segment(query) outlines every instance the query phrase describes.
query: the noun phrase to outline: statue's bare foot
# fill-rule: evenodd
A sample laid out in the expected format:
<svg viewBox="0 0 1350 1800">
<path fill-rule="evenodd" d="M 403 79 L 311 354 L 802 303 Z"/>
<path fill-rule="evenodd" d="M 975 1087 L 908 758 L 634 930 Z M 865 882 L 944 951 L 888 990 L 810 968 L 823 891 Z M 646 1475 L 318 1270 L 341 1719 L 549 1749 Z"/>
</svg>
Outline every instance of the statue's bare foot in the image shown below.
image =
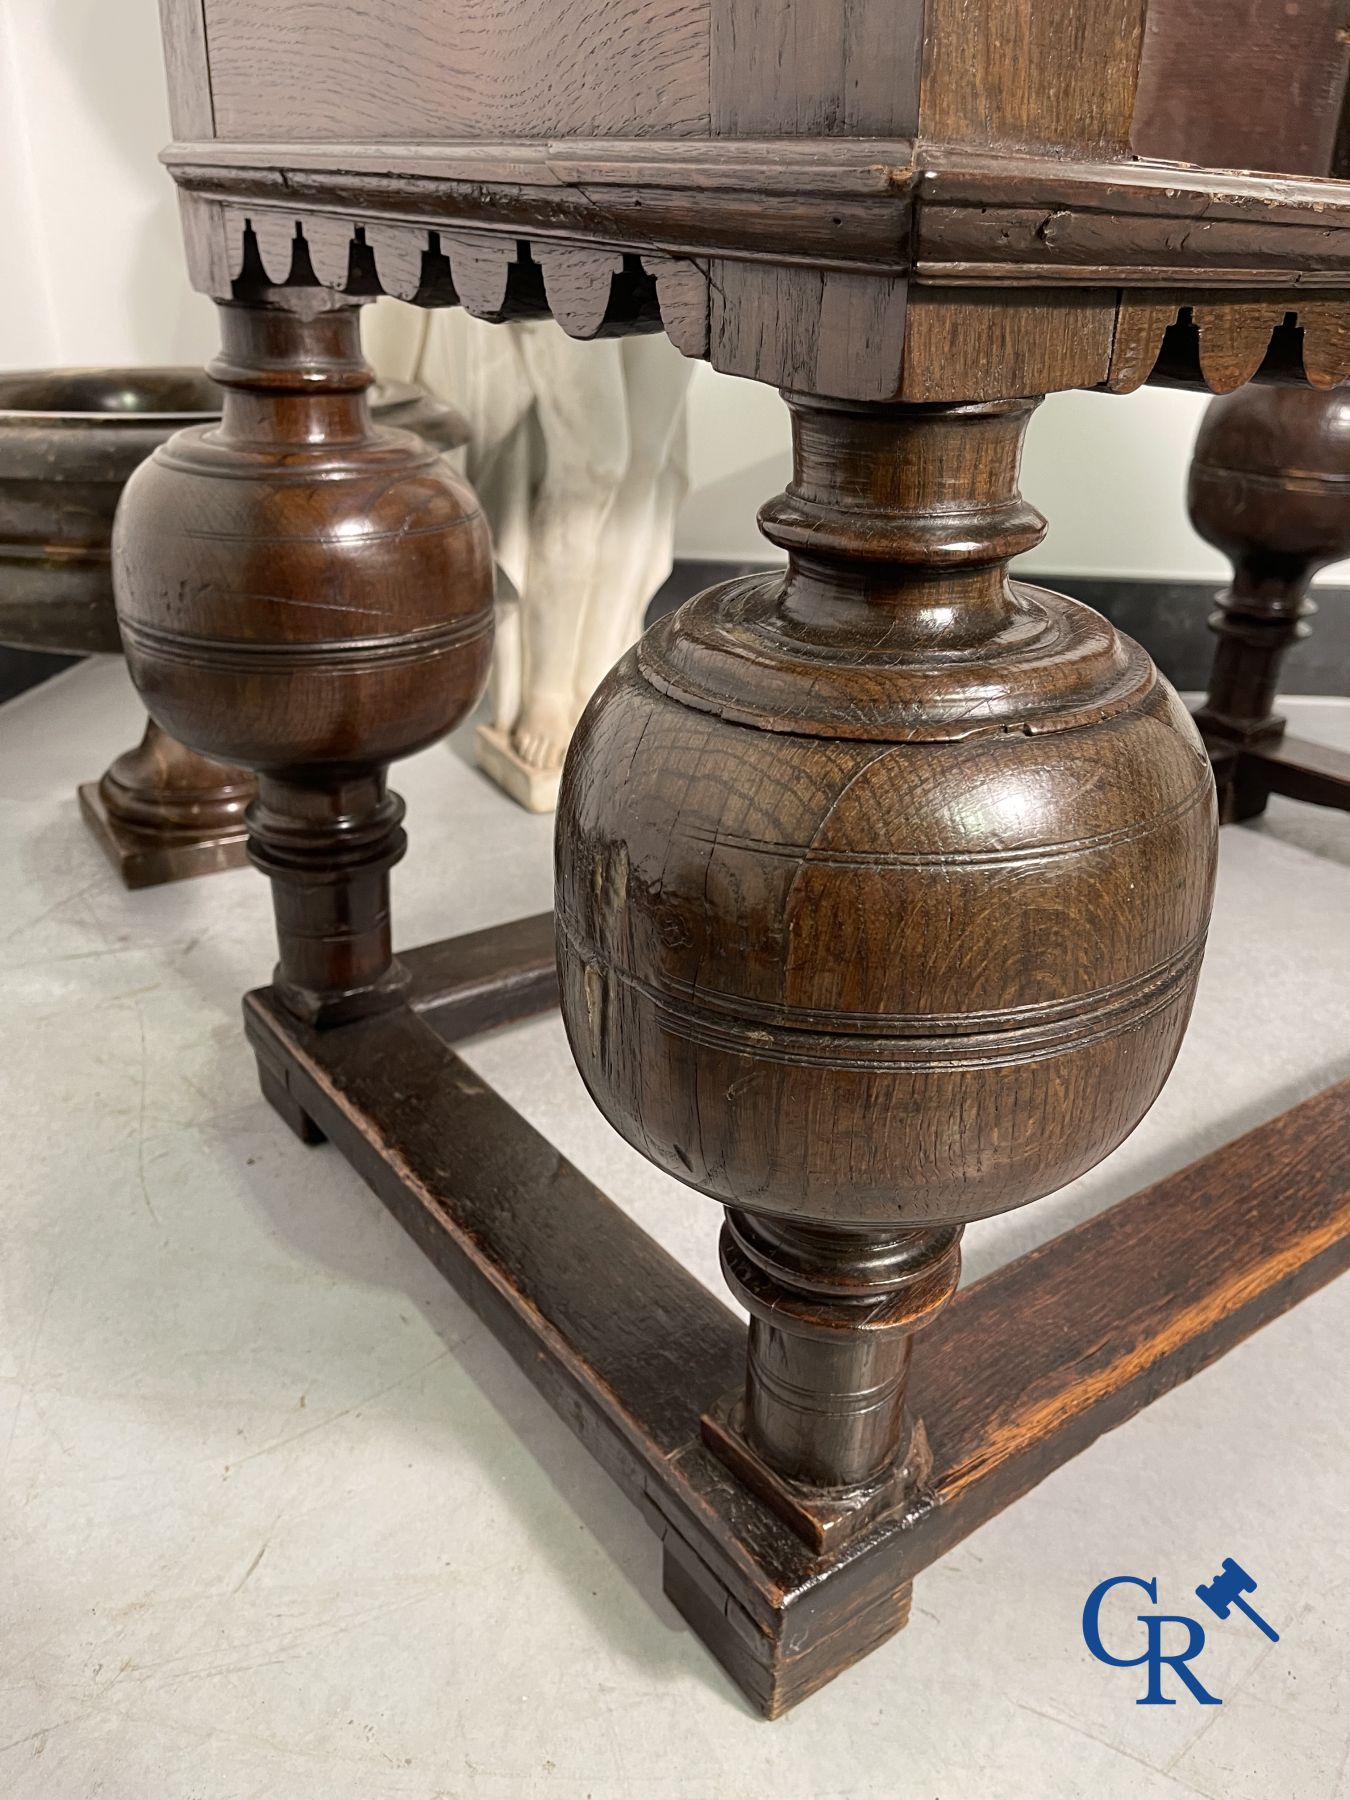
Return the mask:
<svg viewBox="0 0 1350 1800">
<path fill-rule="evenodd" d="M 570 706 L 565 702 L 546 696 L 536 696 L 528 704 L 517 723 L 512 734 L 513 747 L 521 760 L 531 767 L 544 771 L 556 770 L 562 765 L 574 726 Z"/>
</svg>

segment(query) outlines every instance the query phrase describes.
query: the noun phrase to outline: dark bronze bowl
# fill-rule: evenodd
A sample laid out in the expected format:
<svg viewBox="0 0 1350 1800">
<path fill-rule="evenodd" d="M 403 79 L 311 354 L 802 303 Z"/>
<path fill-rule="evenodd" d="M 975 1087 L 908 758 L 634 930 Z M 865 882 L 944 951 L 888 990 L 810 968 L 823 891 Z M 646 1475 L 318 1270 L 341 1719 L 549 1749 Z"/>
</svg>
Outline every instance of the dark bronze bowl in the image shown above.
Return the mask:
<svg viewBox="0 0 1350 1800">
<path fill-rule="evenodd" d="M 0 643 L 66 653 L 121 652 L 111 584 L 109 547 L 114 514 L 125 481 L 144 458 L 179 428 L 207 423 L 220 415 L 221 391 L 201 370 L 190 368 L 75 369 L 0 373 Z M 372 408 L 379 423 L 411 430 L 443 452 L 460 446 L 468 435 L 461 416 L 410 383 L 382 381 L 372 391 Z"/>
</svg>

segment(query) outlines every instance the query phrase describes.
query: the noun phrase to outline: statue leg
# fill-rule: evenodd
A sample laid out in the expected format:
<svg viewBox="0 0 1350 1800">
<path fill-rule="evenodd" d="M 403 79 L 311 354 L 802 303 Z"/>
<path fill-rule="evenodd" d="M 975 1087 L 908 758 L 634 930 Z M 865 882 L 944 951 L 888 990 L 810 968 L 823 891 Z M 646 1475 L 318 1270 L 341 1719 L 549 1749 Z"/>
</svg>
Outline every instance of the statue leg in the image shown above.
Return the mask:
<svg viewBox="0 0 1350 1800">
<path fill-rule="evenodd" d="M 631 458 L 621 350 L 617 341 L 577 344 L 555 327 L 523 336 L 524 353 L 531 372 L 545 448 L 544 470 L 534 509 L 528 565 L 521 595 L 524 699 L 512 738 L 521 760 L 541 770 L 560 767 L 579 713 L 575 672 L 584 623 L 594 603 L 602 537 Z"/>
<path fill-rule="evenodd" d="M 579 639 L 575 673 L 574 718 L 579 714 L 606 673 L 642 632 L 647 605 L 671 571 L 676 517 L 687 490 L 686 423 L 688 391 L 694 365 L 660 335 L 625 339 L 621 345 L 630 446 L 630 460 L 603 526 L 596 570 Z"/>
</svg>

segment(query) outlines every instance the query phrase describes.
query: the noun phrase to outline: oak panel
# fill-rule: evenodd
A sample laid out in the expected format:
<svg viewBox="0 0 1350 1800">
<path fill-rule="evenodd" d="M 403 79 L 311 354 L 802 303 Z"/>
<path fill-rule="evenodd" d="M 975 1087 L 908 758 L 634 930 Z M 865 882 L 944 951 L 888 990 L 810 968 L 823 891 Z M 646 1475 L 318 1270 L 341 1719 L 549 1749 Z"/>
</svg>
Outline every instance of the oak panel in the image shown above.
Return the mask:
<svg viewBox="0 0 1350 1800">
<path fill-rule="evenodd" d="M 901 277 L 876 278 L 847 271 L 718 259 L 713 265 L 711 284 L 710 361 L 721 372 L 821 395 L 882 401 L 893 397 L 898 389 L 904 345 L 908 283 Z"/>
<path fill-rule="evenodd" d="M 960 399 L 995 399 L 1010 394 L 1037 394 L 1098 385 L 1109 373 L 1117 304 L 1115 291 L 1066 288 L 1052 295 L 1034 289 L 1008 290 L 993 297 L 986 291 L 919 285 L 910 291 L 901 396 L 922 403 Z"/>
<path fill-rule="evenodd" d="M 1000 147 L 1059 147 L 1120 154 L 1127 145 L 1142 34 L 1144 0 L 1000 0 L 929 0 L 922 101 L 922 134 L 932 140 Z"/>
<path fill-rule="evenodd" d="M 217 134 L 224 138 L 272 138 L 284 141 L 525 137 L 560 135 L 695 136 L 708 132 L 708 0 L 458 0 L 343 0 L 205 0 Z"/>
<path fill-rule="evenodd" d="M 207 139 L 214 135 L 214 120 L 203 9 L 204 0 L 159 0 L 160 21 L 170 103 L 171 127 L 177 139 Z"/>
<path fill-rule="evenodd" d="M 1343 0 L 1285 0 L 1277 7 L 1265 0 L 1153 0 L 1148 12 L 1131 144 L 1137 155 L 1213 166 L 1323 176 L 1330 174 L 1350 62 L 1350 15 Z"/>
<path fill-rule="evenodd" d="M 720 136 L 910 136 L 917 128 L 924 13 L 923 0 L 891 0 L 879 5 L 870 0 L 713 0 L 711 67 L 712 132 Z"/>
</svg>

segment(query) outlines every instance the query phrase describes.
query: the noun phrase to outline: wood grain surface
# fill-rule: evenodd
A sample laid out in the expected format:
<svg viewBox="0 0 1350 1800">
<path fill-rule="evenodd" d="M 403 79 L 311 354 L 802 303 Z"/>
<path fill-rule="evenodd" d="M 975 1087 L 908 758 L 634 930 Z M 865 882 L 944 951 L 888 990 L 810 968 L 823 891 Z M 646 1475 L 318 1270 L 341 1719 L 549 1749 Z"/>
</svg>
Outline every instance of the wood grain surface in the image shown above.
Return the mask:
<svg viewBox="0 0 1350 1800">
<path fill-rule="evenodd" d="M 900 278 L 876 279 L 848 271 L 784 266 L 770 262 L 718 259 L 711 279 L 709 360 L 719 371 L 785 387 L 842 397 L 881 401 L 893 397 L 899 388 L 905 337 L 908 284 Z"/>
<path fill-rule="evenodd" d="M 556 954 L 553 915 L 549 912 L 407 951 L 401 956 L 410 982 L 409 1003 L 425 1016 L 442 1037 L 451 1042 L 550 1009 L 557 1004 Z"/>
<path fill-rule="evenodd" d="M 84 784 L 77 790 L 82 816 L 127 888 L 137 889 L 247 865 L 246 810 L 257 790 L 249 772 L 217 763 L 173 739 L 150 719 L 139 744 L 116 757 L 97 783 Z"/>
<path fill-rule="evenodd" d="M 1109 289 L 1061 289 L 1052 293 L 1028 287 L 999 292 L 988 288 L 949 288 L 915 284 L 910 288 L 900 396 L 914 402 L 997 399 L 1009 393 L 1042 393 L 1097 385 L 1108 375 L 1118 306 L 1118 295 Z"/>
<path fill-rule="evenodd" d="M 1255 376 L 1333 385 L 1350 375 L 1350 187 L 1323 182 L 1350 111 L 1343 0 L 1291 0 L 1278 16 L 1258 0 L 1062 0 L 612 0 L 406 0 L 350 0 L 163 0 L 181 140 L 168 159 L 182 188 L 193 282 L 224 298 L 251 230 L 269 275 L 434 305 L 460 302 L 484 320 L 553 315 L 580 338 L 666 327 L 680 347 L 731 373 L 840 398 L 975 397 L 1100 384 L 1118 393 L 1151 378 L 1225 391 Z M 1138 303 L 1165 286 L 1178 289 L 1177 310 L 1155 335 Z M 1111 344 L 1107 303 L 1083 298 L 1087 288 L 1115 296 L 1120 322 Z M 956 296 L 966 286 L 985 290 L 1009 318 Z M 1297 319 L 1285 326 L 1279 296 L 1298 291 Z M 309 262 L 291 265 L 297 229 Z"/>
<path fill-rule="evenodd" d="M 1195 0 L 1150 0 L 1130 142 L 1135 155 L 1199 165 L 1325 176 L 1333 173 L 1333 157 L 1350 68 L 1350 14 L 1343 0 Z"/>
<path fill-rule="evenodd" d="M 938 1554 L 1045 1474 L 1047 1455 L 1059 1463 L 1215 1358 L 1350 1264 L 1350 1082 L 1341 1082 L 989 1276 L 960 1299 L 922 1347 L 913 1379 L 916 1407 L 929 1422 L 935 1462 L 934 1517 L 922 1530 L 925 1557 Z M 1021 1349 L 1013 1353 L 1005 1335 L 1015 1329 Z M 1072 1362 L 1063 1353 L 1070 1341 L 1079 1348 Z"/>
<path fill-rule="evenodd" d="M 165 60 L 172 132 L 177 140 L 214 137 L 215 125 L 203 0 L 159 0 L 160 24 Z"/>
<path fill-rule="evenodd" d="M 1286 734 L 1276 742 L 1255 746 L 1250 754 L 1261 761 L 1263 778 L 1268 792 L 1312 804 L 1332 807 L 1344 811 L 1350 810 L 1350 753 Z M 1243 751 L 1242 760 L 1247 760 L 1249 752 Z"/>
<path fill-rule="evenodd" d="M 551 0 L 543 6 L 520 0 L 367 0 L 204 0 L 217 134 L 222 138 L 327 140 L 543 137 L 559 134 L 638 137 L 707 135 L 709 121 L 709 0 Z"/>
<path fill-rule="evenodd" d="M 714 136 L 896 137 L 913 135 L 918 128 L 924 0 L 890 0 L 882 6 L 871 0 L 711 0 L 711 129 Z"/>
<path fill-rule="evenodd" d="M 1106 155 L 1119 154 L 1127 146 L 1146 0 L 1010 0 L 928 0 L 920 129 L 926 141 L 1003 149 L 1046 149 Z"/>
<path fill-rule="evenodd" d="M 227 302 L 224 427 L 181 439 L 133 479 L 119 525 L 122 616 L 136 674 L 159 717 L 191 746 L 258 770 L 252 856 L 273 880 L 281 953 L 277 984 L 245 1007 L 264 1091 L 296 1132 L 338 1145 L 634 1497 L 663 1541 L 667 1591 L 765 1713 L 792 1705 L 905 1623 L 915 1572 L 1091 1441 L 1345 1265 L 1350 1237 L 1350 1092 L 1323 1095 L 953 1299 L 960 1224 L 1037 1200 L 1092 1167 L 1131 1131 L 1166 1080 L 1194 995 L 1213 882 L 1214 778 L 1193 724 L 1141 651 L 1087 609 L 1007 576 L 1044 527 L 1017 490 L 1021 437 L 1039 392 L 1159 379 L 1228 389 L 1256 376 L 1331 386 L 1350 373 L 1350 187 L 1285 177 L 1336 129 L 1346 59 L 1326 0 L 1283 0 L 1244 30 L 1208 0 L 1154 0 L 1147 46 L 1138 0 L 201 0 L 174 0 L 166 17 L 175 105 L 193 280 Z M 731 1316 L 468 1069 L 441 1034 L 532 1010 L 553 987 L 537 921 L 400 965 L 392 955 L 387 876 L 404 843 L 385 768 L 460 718 L 481 687 L 490 620 L 487 548 L 471 495 L 367 419 L 352 302 L 381 292 L 499 320 L 555 314 L 578 337 L 666 327 L 721 368 L 786 387 L 794 419 L 794 481 L 760 516 L 787 569 L 699 595 L 620 663 L 586 713 L 567 763 L 557 837 L 559 989 L 572 1048 L 592 1097 L 644 1156 L 727 1209 L 723 1268 L 754 1319 L 749 1341 Z M 1129 153 L 1178 128 L 1230 160 L 1240 113 L 1283 177 L 1133 163 Z M 1206 94 L 1220 42 L 1229 92 Z M 1307 116 L 1273 120 L 1272 93 Z"/>
<path fill-rule="evenodd" d="M 1045 524 L 1017 491 L 1027 401 L 878 407 L 793 396 L 794 472 L 789 490 L 760 509 L 760 529 L 789 556 L 786 570 L 714 587 L 653 628 L 600 685 L 575 734 L 560 790 L 555 865 L 563 1012 L 574 1054 L 596 1104 L 642 1155 L 733 1208 L 862 1228 L 965 1221 L 1032 1201 L 1087 1170 L 1135 1126 L 1161 1086 L 1185 1024 L 1208 920 L 1215 842 L 1212 776 L 1196 732 L 1143 651 L 1075 602 L 1007 581 L 1007 560 L 1039 543 Z"/>
<path fill-rule="evenodd" d="M 962 1224 L 1035 1201 L 1086 1172 L 1132 1130 L 1162 1088 L 1188 1018 L 1210 913 L 1216 833 L 1213 775 L 1193 724 L 1141 650 L 1074 602 L 1009 582 L 1008 563 L 1040 542 L 1044 523 L 1018 492 L 1022 436 L 1035 404 L 996 388 L 1015 363 L 994 333 L 978 374 L 953 345 L 924 364 L 946 403 L 870 405 L 791 392 L 793 481 L 759 511 L 760 530 L 788 556 L 785 571 L 717 586 L 658 623 L 601 683 L 578 725 L 563 772 L 554 847 L 560 998 L 571 1051 L 593 1100 L 629 1144 L 670 1175 L 726 1206 L 721 1269 L 751 1318 L 745 1384 L 705 1422 L 711 1445 L 816 1550 L 865 1530 L 886 1497 L 921 1479 L 922 1447 L 905 1429 L 905 1385 L 913 1341 L 955 1291 Z M 1073 351 L 1082 334 L 1029 307 L 1026 346 Z M 1101 294 L 1099 369 L 1109 357 L 1110 295 Z M 848 320 L 830 321 L 827 341 L 867 344 Z"/>
</svg>

